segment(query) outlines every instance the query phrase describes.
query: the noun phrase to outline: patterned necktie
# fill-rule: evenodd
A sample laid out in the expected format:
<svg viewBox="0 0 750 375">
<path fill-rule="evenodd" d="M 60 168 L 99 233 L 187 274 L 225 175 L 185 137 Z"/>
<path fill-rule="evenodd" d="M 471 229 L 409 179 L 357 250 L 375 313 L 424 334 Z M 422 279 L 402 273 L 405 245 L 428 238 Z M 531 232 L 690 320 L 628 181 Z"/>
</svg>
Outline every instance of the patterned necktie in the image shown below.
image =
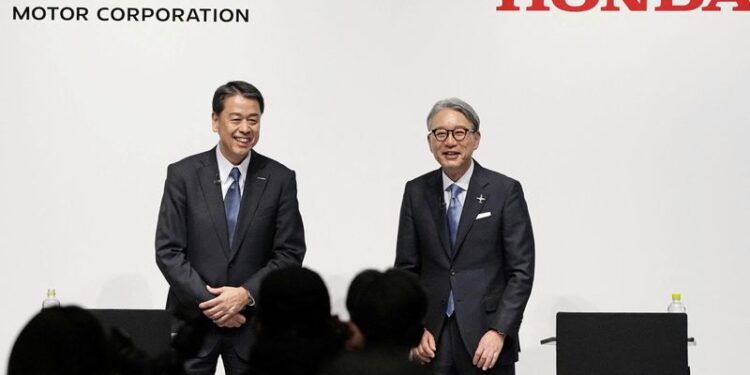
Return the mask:
<svg viewBox="0 0 750 375">
<path fill-rule="evenodd" d="M 462 208 L 461 202 L 459 201 L 458 196 L 463 189 L 459 186 L 455 184 L 450 185 L 451 195 L 449 206 L 447 212 L 447 216 L 449 231 L 451 247 L 455 247 L 456 236 L 461 214 Z"/>
<path fill-rule="evenodd" d="M 228 190 L 224 199 L 225 210 L 227 225 L 229 243 L 231 248 L 233 243 L 234 235 L 240 206 L 241 196 L 239 185 L 240 176 L 241 174 L 238 168 L 234 167 L 230 172 L 230 176 L 233 180 Z"/>
<path fill-rule="evenodd" d="M 459 186 L 455 184 L 450 185 L 451 197 L 447 213 L 447 218 L 452 252 L 455 245 L 458 227 L 462 210 L 462 206 L 458 196 L 463 189 Z M 452 316 L 455 310 L 455 305 L 452 290 L 452 288 L 449 294 L 445 313 L 448 317 Z"/>
</svg>

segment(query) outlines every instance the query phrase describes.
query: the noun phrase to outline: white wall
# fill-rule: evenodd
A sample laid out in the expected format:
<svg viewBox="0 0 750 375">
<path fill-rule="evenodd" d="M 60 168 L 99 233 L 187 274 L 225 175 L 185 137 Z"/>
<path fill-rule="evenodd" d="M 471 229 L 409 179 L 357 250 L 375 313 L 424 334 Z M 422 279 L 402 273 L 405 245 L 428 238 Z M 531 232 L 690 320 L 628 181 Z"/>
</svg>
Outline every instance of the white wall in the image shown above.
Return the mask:
<svg viewBox="0 0 750 375">
<path fill-rule="evenodd" d="M 694 374 L 738 374 L 744 369 L 743 344 L 750 332 L 747 286 L 750 163 L 749 149 L 750 25 L 747 12 L 629 13 L 495 12 L 495 1 L 260 1 L 110 1 L 121 6 L 250 8 L 250 24 L 114 23 L 11 20 L 12 5 L 25 6 L 20 0 L 0 6 L 0 109 L 0 280 L 6 285 L 0 327 L 0 357 L 7 358 L 18 331 L 39 308 L 47 287 L 56 287 L 62 302 L 100 308 L 161 308 L 168 288 L 155 265 L 153 245 L 157 214 L 167 164 L 213 146 L 217 138 L 210 130 L 210 102 L 214 88 L 228 80 L 243 79 L 255 83 L 268 99 L 259 150 L 298 171 L 299 197 L 308 242 L 306 265 L 320 272 L 329 284 L 336 312 L 346 316 L 343 301 L 349 281 L 362 268 L 385 268 L 393 262 L 400 197 L 405 181 L 436 167 L 426 145 L 424 118 L 434 100 L 457 95 L 475 106 L 482 120 L 482 144 L 475 156 L 484 165 L 523 181 L 537 240 L 537 277 L 522 329 L 521 374 L 555 374 L 555 347 L 540 347 L 538 339 L 554 335 L 556 311 L 665 311 L 672 291 L 681 291 L 689 313 L 689 334 L 699 341 L 688 353 Z M 94 0 L 80 0 L 76 3 L 96 10 L 101 4 Z M 41 1 L 38 5 L 68 5 L 64 2 Z"/>
</svg>

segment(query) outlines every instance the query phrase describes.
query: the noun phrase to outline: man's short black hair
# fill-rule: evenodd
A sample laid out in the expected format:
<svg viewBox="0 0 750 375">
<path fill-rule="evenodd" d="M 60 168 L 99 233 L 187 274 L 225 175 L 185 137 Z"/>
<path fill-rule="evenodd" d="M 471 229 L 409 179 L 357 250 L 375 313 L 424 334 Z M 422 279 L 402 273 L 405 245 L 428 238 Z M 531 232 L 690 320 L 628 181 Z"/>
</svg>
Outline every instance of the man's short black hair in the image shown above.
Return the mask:
<svg viewBox="0 0 750 375">
<path fill-rule="evenodd" d="M 236 95 L 241 95 L 246 98 L 258 101 L 261 114 L 264 112 L 264 99 L 260 91 L 252 84 L 242 81 L 231 81 L 217 88 L 214 94 L 212 105 L 213 107 L 213 113 L 220 114 L 224 108 L 224 102 L 226 98 Z"/>
<path fill-rule="evenodd" d="M 68 375 L 79 374 L 102 375 L 110 374 L 111 367 L 109 347 L 104 331 L 98 320 L 90 312 L 76 306 L 45 308 L 33 318 L 22 330 L 15 342 L 9 358 L 7 375 L 53 374 Z"/>
<path fill-rule="evenodd" d="M 301 337 L 321 335 L 330 328 L 331 315 L 330 298 L 326 285 L 320 276 L 315 272 L 306 268 L 290 267 L 272 271 L 264 278 L 257 298 L 258 306 L 256 317 L 262 326 L 263 335 L 286 335 L 292 332 Z"/>
<path fill-rule="evenodd" d="M 347 297 L 346 304 L 349 311 L 351 320 L 358 326 L 365 338 L 366 345 L 396 345 L 410 348 L 418 344 L 423 332 L 423 321 L 427 306 L 427 298 L 416 275 L 397 269 L 390 269 L 384 272 L 373 270 L 365 270 L 355 277 L 350 286 Z"/>
</svg>

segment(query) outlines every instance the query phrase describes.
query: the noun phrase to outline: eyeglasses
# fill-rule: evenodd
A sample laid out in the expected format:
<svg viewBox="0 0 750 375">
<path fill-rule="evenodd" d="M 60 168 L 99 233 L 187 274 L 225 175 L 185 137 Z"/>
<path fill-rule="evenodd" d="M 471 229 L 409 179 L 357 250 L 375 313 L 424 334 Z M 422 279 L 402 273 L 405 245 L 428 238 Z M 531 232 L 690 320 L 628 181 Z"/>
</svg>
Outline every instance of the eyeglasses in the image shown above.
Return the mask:
<svg viewBox="0 0 750 375">
<path fill-rule="evenodd" d="M 432 129 L 429 134 L 432 134 L 436 140 L 442 142 L 446 141 L 449 135 L 452 135 L 455 140 L 460 142 L 466 138 L 467 134 L 476 132 L 465 128 L 458 128 L 451 130 L 442 129 L 438 128 L 439 129 Z"/>
</svg>

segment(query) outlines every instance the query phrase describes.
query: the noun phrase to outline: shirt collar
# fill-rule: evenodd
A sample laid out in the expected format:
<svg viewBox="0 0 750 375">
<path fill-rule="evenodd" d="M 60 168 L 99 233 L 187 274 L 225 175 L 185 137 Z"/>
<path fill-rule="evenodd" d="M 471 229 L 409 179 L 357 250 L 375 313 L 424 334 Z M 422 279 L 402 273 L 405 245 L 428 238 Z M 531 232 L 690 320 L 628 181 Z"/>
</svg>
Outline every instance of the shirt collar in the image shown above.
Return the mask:
<svg viewBox="0 0 750 375">
<path fill-rule="evenodd" d="M 222 182 L 226 182 L 230 177 L 231 168 L 238 167 L 241 173 L 241 180 L 243 180 L 246 175 L 251 157 L 252 151 L 248 153 L 248 156 L 243 159 L 239 165 L 234 165 L 226 159 L 223 155 L 220 150 L 220 146 L 218 144 L 216 147 L 216 156 L 218 165 L 219 173 L 219 177 Z"/>
<path fill-rule="evenodd" d="M 468 191 L 469 184 L 474 168 L 474 163 L 473 158 L 469 167 L 467 171 L 456 181 L 451 180 L 443 170 L 442 173 L 443 186 L 444 190 L 448 190 L 451 184 L 455 184 L 462 188 L 463 191 Z"/>
</svg>

